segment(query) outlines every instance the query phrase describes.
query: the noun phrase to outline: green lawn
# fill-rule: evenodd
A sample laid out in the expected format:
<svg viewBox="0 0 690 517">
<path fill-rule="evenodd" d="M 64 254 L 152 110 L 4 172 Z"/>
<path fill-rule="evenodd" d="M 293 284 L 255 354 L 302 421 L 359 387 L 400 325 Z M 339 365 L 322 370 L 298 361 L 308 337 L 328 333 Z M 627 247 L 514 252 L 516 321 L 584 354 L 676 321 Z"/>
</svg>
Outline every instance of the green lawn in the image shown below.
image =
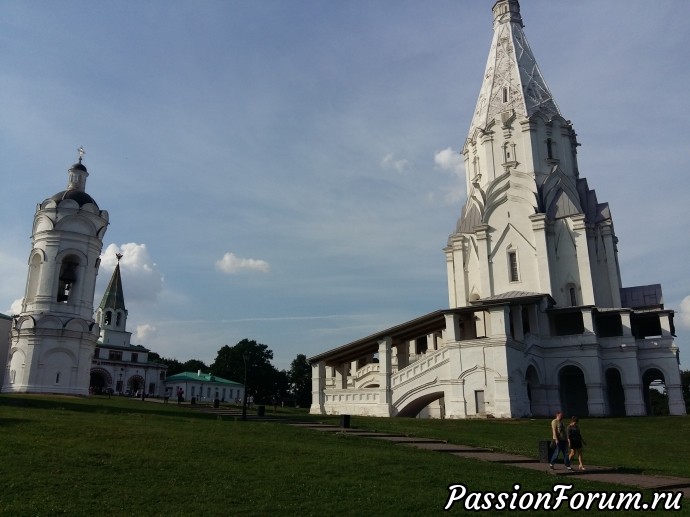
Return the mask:
<svg viewBox="0 0 690 517">
<path fill-rule="evenodd" d="M 586 464 L 617 467 L 650 473 L 690 477 L 690 417 L 666 417 L 597 418 L 580 420 L 580 427 L 586 442 L 584 456 Z M 416 436 L 442 439 L 452 443 L 488 447 L 496 450 L 530 456 L 538 458 L 538 440 L 550 440 L 550 419 L 483 420 L 445 420 L 391 419 L 352 417 L 351 426 L 402 433 Z"/>
<path fill-rule="evenodd" d="M 0 395 L 0 515 L 301 515 L 373 515 L 442 514 L 451 484 L 462 483 L 474 491 L 511 491 L 517 483 L 521 490 L 551 491 L 555 481 L 552 475 L 455 457 L 347 435 L 294 428 L 280 423 L 222 420 L 181 407 L 129 399 L 80 398 Z M 425 421 L 406 419 L 368 419 L 353 417 L 352 425 L 395 430 L 421 436 L 437 436 L 453 441 L 514 450 L 513 443 L 534 451 L 547 421 Z M 635 438 L 645 446 L 619 452 L 625 466 L 644 460 L 660 471 L 670 471 L 680 458 L 668 465 L 656 455 L 663 447 L 654 445 L 674 428 L 687 446 L 687 433 L 678 433 L 688 422 L 687 418 L 583 421 L 584 438 L 592 440 L 592 458 L 599 446 L 618 432 L 628 442 Z M 575 490 L 588 491 L 611 487 L 575 479 Z M 655 422 L 663 434 L 627 433 L 638 425 L 651 430 Z M 456 505 L 453 513 L 462 513 Z"/>
</svg>

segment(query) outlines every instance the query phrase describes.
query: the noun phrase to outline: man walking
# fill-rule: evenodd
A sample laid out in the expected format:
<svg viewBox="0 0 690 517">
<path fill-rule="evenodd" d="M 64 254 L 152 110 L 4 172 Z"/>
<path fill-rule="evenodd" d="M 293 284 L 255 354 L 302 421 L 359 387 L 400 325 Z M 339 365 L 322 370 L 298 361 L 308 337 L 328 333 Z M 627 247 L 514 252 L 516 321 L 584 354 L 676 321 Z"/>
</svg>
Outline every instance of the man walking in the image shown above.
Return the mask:
<svg viewBox="0 0 690 517">
<path fill-rule="evenodd" d="M 565 466 L 568 470 L 572 470 L 568 453 L 568 446 L 567 435 L 565 425 L 562 420 L 563 416 L 562 411 L 558 411 L 555 416 L 555 419 L 551 421 L 552 434 L 552 438 L 554 445 L 554 452 L 550 460 L 549 468 L 554 470 L 554 464 L 561 452 L 562 452 Z"/>
</svg>

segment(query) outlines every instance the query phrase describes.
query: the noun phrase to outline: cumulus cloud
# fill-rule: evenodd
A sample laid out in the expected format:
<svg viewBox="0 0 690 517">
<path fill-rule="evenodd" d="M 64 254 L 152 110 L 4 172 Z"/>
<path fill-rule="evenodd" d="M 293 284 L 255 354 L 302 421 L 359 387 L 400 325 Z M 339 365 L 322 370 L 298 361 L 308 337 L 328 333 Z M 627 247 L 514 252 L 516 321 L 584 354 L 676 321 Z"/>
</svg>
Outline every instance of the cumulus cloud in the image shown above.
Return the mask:
<svg viewBox="0 0 690 517">
<path fill-rule="evenodd" d="M 244 271 L 254 271 L 263 273 L 267 273 L 271 270 L 269 264 L 263 260 L 247 258 L 239 258 L 233 252 L 228 252 L 223 255 L 222 259 L 216 261 L 215 265 L 217 270 L 227 274 L 233 274 L 240 273 Z"/>
<path fill-rule="evenodd" d="M 120 268 L 126 301 L 155 301 L 163 288 L 164 277 L 158 270 L 156 263 L 152 261 L 145 244 L 131 243 L 126 243 L 119 246 L 111 243 L 101 255 L 101 275 L 99 275 L 99 283 L 103 281 L 104 289 L 117 263 L 116 253 L 121 253 Z"/>
<path fill-rule="evenodd" d="M 158 329 L 154 325 L 148 324 L 141 324 L 136 326 L 135 338 L 139 341 L 145 341 L 150 338 L 156 336 Z"/>
<path fill-rule="evenodd" d="M 408 166 L 408 160 L 404 159 L 396 159 L 393 153 L 389 153 L 383 157 L 380 163 L 381 167 L 385 169 L 391 169 L 397 172 L 403 172 Z"/>
<path fill-rule="evenodd" d="M 451 172 L 461 177 L 464 177 L 464 160 L 461 154 L 455 151 L 450 147 L 437 152 L 434 156 L 434 162 L 440 169 Z"/>
<path fill-rule="evenodd" d="M 677 322 L 681 327 L 685 328 L 690 329 L 690 296 L 686 296 L 680 303 L 680 308 L 677 314 Z"/>
<path fill-rule="evenodd" d="M 460 203 L 466 196 L 464 180 L 465 174 L 463 156 L 449 147 L 435 153 L 434 157 L 434 161 L 437 167 L 444 171 L 448 171 L 460 180 L 456 185 L 444 188 L 440 196 L 443 203 L 448 205 Z"/>
<path fill-rule="evenodd" d="M 464 177 L 464 162 L 463 157 L 456 151 L 449 147 L 445 149 L 437 152 L 434 157 L 434 161 L 437 166 L 443 170 L 449 171 L 461 177 Z"/>
<path fill-rule="evenodd" d="M 20 298 L 13 301 L 9 310 L 7 314 L 12 315 L 19 315 L 21 312 L 23 300 L 23 298 Z"/>
</svg>

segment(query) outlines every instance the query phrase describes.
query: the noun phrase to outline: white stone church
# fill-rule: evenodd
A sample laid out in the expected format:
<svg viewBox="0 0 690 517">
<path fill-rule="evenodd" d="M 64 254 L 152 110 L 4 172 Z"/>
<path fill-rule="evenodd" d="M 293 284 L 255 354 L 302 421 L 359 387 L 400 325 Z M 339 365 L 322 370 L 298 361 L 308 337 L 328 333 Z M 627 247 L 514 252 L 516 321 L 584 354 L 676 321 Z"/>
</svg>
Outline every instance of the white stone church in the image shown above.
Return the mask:
<svg viewBox="0 0 690 517">
<path fill-rule="evenodd" d="M 66 189 L 46 199 L 37 206 L 34 217 L 27 283 L 20 314 L 12 318 L 0 317 L 0 330 L 9 331 L 9 346 L 4 346 L 0 338 L 0 360 L 7 359 L 6 368 L 0 377 L 2 393 L 40 393 L 82 395 L 105 392 L 130 395 L 165 396 L 166 365 L 149 360 L 149 349 L 130 343 L 131 333 L 126 330 L 127 315 L 120 273 L 119 260 L 94 319 L 94 295 L 103 240 L 109 221 L 108 215 L 84 189 L 88 172 L 83 164 L 80 149 L 80 159 L 68 170 L 68 184 Z"/>
<path fill-rule="evenodd" d="M 562 408 L 568 415 L 591 416 L 645 415 L 649 413 L 649 385 L 657 380 L 665 383 L 671 415 L 685 414 L 672 310 L 665 309 L 660 285 L 622 287 L 617 253 L 617 241 L 608 204 L 600 202 L 577 167 L 577 136 L 570 121 L 563 117 L 541 73 L 525 37 L 518 0 L 498 0 L 493 7 L 493 38 L 480 93 L 463 150 L 466 178 L 467 202 L 445 249 L 450 306 L 310 358 L 313 383 L 311 413 L 386 416 L 428 416 L 446 418 L 547 416 Z"/>
</svg>

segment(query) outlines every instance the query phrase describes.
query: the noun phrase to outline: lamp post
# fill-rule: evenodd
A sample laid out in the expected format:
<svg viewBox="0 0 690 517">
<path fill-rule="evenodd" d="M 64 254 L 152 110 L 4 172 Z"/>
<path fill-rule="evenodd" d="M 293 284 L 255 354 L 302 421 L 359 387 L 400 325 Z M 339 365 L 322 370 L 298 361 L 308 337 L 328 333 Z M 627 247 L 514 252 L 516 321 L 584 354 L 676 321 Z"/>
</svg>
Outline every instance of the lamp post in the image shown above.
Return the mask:
<svg viewBox="0 0 690 517">
<path fill-rule="evenodd" d="M 242 420 L 246 420 L 247 406 L 247 367 L 248 355 L 246 352 L 242 355 L 244 363 L 244 390 L 243 399 L 242 416 Z"/>
</svg>

